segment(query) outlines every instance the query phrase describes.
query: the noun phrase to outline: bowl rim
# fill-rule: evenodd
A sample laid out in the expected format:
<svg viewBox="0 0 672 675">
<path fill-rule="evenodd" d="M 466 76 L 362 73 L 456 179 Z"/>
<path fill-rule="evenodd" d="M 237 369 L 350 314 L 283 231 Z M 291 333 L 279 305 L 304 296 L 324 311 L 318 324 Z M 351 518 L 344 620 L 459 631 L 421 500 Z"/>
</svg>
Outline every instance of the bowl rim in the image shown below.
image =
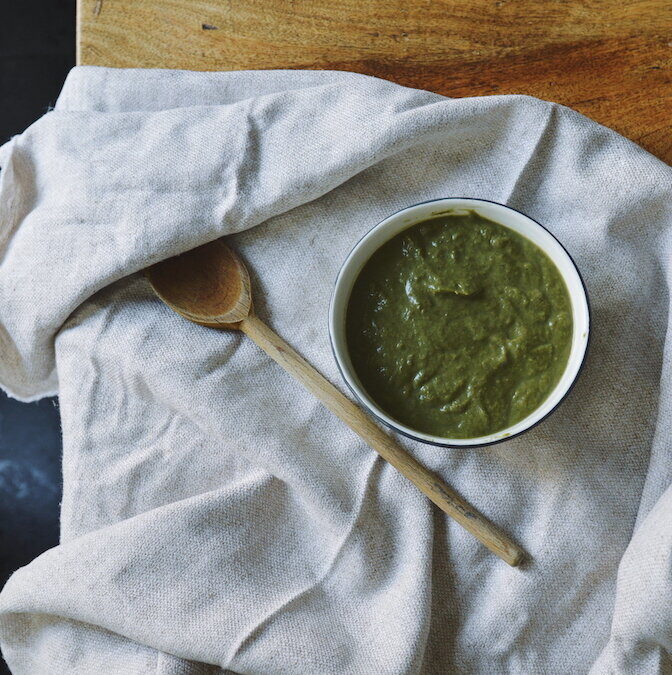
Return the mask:
<svg viewBox="0 0 672 675">
<path fill-rule="evenodd" d="M 333 284 L 328 314 L 328 329 L 332 354 L 342 378 L 357 401 L 365 410 L 386 427 L 412 440 L 436 447 L 459 449 L 468 449 L 488 447 L 512 440 L 529 431 L 545 420 L 560 407 L 574 387 L 585 366 L 592 335 L 592 311 L 586 284 L 574 259 L 562 242 L 546 227 L 524 212 L 501 202 L 487 199 L 471 197 L 443 197 L 418 202 L 404 207 L 388 215 L 366 231 L 353 246 L 341 264 Z M 586 320 L 585 341 L 579 364 L 571 381 L 555 404 L 542 416 L 516 432 L 483 442 L 471 442 L 470 438 L 458 439 L 444 438 L 413 430 L 392 418 L 383 417 L 361 394 L 358 388 L 353 385 L 349 378 L 336 346 L 334 336 L 335 326 L 336 298 L 339 288 L 344 281 L 344 271 L 348 263 L 365 239 L 397 215 L 417 207 L 438 202 L 452 202 L 489 203 L 514 212 L 526 218 L 548 234 L 556 242 L 567 257 L 577 275 L 586 309 Z M 559 268 L 555 260 L 542 248 L 543 252 L 551 259 L 558 269 L 571 295 L 565 274 Z M 409 223 L 407 229 L 432 218 L 428 217 Z M 473 441 L 505 432 L 505 429 L 480 437 L 474 437 Z M 542 401 L 527 417 L 531 417 L 543 404 Z M 343 303 L 346 310 L 350 298 L 349 294 Z M 374 252 L 389 240 L 388 238 L 378 246 Z M 509 227 L 503 223 L 497 223 L 505 227 Z"/>
</svg>

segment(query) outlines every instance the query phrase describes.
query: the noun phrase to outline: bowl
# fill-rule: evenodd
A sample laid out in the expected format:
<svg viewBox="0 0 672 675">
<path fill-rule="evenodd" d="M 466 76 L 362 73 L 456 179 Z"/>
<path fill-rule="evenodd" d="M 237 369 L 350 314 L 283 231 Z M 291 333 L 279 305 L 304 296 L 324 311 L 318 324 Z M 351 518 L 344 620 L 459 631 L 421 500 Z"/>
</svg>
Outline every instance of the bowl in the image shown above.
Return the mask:
<svg viewBox="0 0 672 675">
<path fill-rule="evenodd" d="M 480 199 L 462 198 L 444 198 L 412 205 L 389 216 L 364 235 L 348 255 L 338 274 L 332 295 L 329 311 L 329 330 L 332 349 L 339 369 L 347 385 L 361 404 L 385 425 L 408 437 L 424 443 L 446 447 L 476 447 L 489 445 L 513 438 L 532 428 L 551 414 L 568 394 L 580 372 L 587 352 L 590 328 L 590 313 L 586 289 L 576 265 L 562 244 L 545 227 L 521 212 L 499 203 Z M 345 327 L 347 308 L 353 286 L 362 268 L 377 249 L 400 232 L 420 222 L 436 216 L 465 213 L 472 211 L 483 217 L 496 222 L 522 235 L 533 242 L 555 263 L 568 289 L 572 311 L 573 333 L 567 365 L 559 381 L 544 402 L 523 419 L 511 426 L 491 434 L 474 438 L 450 438 L 431 435 L 409 427 L 390 416 L 367 394 L 354 369 L 348 352 Z"/>
</svg>

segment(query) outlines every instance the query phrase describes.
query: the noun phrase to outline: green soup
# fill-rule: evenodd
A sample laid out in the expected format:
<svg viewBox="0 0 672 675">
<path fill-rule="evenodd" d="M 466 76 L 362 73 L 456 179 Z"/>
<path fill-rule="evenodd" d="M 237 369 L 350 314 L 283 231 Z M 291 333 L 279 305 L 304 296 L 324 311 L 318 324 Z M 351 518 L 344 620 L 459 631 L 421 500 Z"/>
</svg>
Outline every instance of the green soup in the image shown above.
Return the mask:
<svg viewBox="0 0 672 675">
<path fill-rule="evenodd" d="M 491 434 L 519 422 L 544 402 L 557 383 L 566 367 L 572 335 L 572 312 L 567 288 L 556 266 L 534 243 L 508 228 L 470 212 L 466 215 L 448 215 L 425 220 L 396 235 L 373 254 L 356 279 L 347 308 L 346 329 L 348 348 L 356 374 L 372 399 L 388 414 L 406 426 L 431 435 L 454 438 L 471 438 Z"/>
</svg>

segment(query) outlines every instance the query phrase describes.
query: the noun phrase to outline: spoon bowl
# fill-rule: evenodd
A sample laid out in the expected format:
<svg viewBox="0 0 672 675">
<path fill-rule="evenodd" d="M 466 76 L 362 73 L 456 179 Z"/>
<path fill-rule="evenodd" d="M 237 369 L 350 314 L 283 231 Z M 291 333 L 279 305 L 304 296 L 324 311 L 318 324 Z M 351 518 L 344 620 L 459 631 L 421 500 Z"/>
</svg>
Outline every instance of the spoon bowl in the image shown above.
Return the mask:
<svg viewBox="0 0 672 675">
<path fill-rule="evenodd" d="M 252 305 L 249 273 L 239 257 L 219 239 L 157 264 L 147 270 L 147 276 L 156 293 L 163 302 L 186 319 L 205 326 L 236 329 L 239 323 L 251 313 Z"/>
</svg>

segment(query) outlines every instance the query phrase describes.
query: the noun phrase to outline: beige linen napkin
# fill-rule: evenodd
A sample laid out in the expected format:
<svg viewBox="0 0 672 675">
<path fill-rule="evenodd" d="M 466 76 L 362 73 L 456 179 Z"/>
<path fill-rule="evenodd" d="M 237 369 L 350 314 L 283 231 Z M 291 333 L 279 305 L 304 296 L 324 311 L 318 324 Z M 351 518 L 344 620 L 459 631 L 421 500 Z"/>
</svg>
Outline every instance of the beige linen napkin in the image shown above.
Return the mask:
<svg viewBox="0 0 672 675">
<path fill-rule="evenodd" d="M 224 668 L 241 673 L 554 673 L 669 673 L 672 636 L 672 350 L 669 335 L 672 237 L 671 169 L 632 143 L 562 106 L 518 96 L 451 99 L 362 76 L 329 72 L 200 73 L 79 68 L 72 71 L 56 108 L 0 150 L 0 381 L 9 393 L 26 400 L 58 392 L 64 433 L 62 543 L 14 574 L 0 595 L 0 644 L 14 673 L 202 673 Z M 448 519 L 254 346 L 237 335 L 194 326 L 170 312 L 154 296 L 140 270 L 155 262 L 226 234 L 249 264 L 260 315 L 334 382 L 340 382 L 328 345 L 326 318 L 331 286 L 342 261 L 356 240 L 386 215 L 415 202 L 447 196 L 481 197 L 509 204 L 543 223 L 566 245 L 584 275 L 593 307 L 593 341 L 585 370 L 572 394 L 551 418 L 518 439 L 482 450 L 449 450 L 401 442 L 519 541 L 534 559 L 529 568 L 511 569 Z"/>
</svg>

